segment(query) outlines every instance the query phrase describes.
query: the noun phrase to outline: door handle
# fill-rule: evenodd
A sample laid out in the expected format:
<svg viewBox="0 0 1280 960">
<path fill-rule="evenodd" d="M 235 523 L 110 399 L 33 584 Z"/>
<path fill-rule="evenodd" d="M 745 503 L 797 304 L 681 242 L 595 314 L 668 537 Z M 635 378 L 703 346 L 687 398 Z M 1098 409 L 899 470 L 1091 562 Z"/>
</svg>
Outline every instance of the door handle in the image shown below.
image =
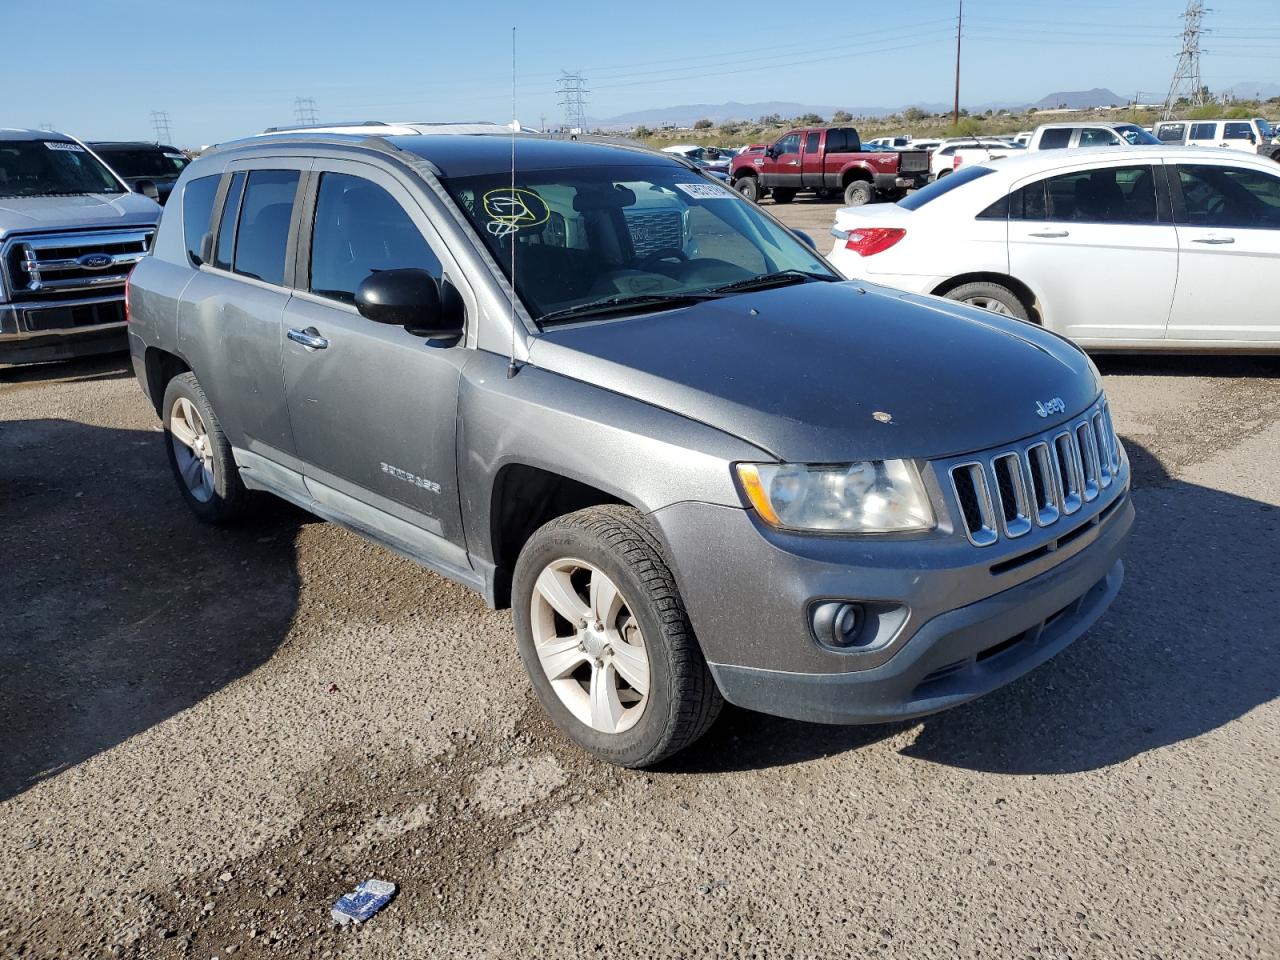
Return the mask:
<svg viewBox="0 0 1280 960">
<path fill-rule="evenodd" d="M 314 327 L 309 327 L 304 330 L 294 329 L 287 330 L 287 338 L 299 344 L 310 350 L 316 350 L 328 348 L 329 340 L 320 336 Z"/>
<path fill-rule="evenodd" d="M 1230 244 L 1234 243 L 1234 237 L 1229 237 L 1209 236 L 1211 237 L 1194 238 L 1193 242 L 1213 245 Z"/>
<path fill-rule="evenodd" d="M 1032 237 L 1045 238 L 1063 238 L 1069 236 L 1069 231 L 1051 231 L 1033 232 L 1028 235 Z"/>
</svg>

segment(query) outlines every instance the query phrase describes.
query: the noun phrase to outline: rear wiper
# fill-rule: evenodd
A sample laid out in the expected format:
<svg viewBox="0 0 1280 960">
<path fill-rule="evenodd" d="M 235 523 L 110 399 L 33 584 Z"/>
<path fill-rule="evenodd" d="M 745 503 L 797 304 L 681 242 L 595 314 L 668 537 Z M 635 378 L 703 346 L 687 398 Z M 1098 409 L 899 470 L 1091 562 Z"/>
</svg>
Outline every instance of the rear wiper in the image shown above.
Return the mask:
<svg viewBox="0 0 1280 960">
<path fill-rule="evenodd" d="M 836 282 L 839 278 L 830 275 L 795 269 L 788 269 L 736 281 L 712 288 L 715 293 L 726 293 L 771 287 L 811 281 Z"/>
<path fill-rule="evenodd" d="M 539 318 L 538 322 L 543 325 L 593 315 L 624 312 L 637 308 L 652 307 L 659 308 L 688 305 L 717 298 L 719 294 L 707 292 L 705 293 L 678 293 L 613 296 L 548 313 Z"/>
</svg>

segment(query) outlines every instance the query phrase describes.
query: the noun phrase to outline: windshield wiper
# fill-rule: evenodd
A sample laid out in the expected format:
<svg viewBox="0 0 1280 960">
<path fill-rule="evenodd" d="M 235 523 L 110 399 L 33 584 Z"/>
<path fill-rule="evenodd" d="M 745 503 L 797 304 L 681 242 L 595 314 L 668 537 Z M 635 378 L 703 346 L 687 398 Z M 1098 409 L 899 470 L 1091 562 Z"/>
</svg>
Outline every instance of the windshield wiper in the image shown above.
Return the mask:
<svg viewBox="0 0 1280 960">
<path fill-rule="evenodd" d="M 748 290 L 765 288 L 812 281 L 836 282 L 839 278 L 830 275 L 795 269 L 788 269 L 739 280 L 712 288 L 713 292 L 720 294 Z"/>
<path fill-rule="evenodd" d="M 538 322 L 543 325 L 593 315 L 624 312 L 637 308 L 650 307 L 658 308 L 687 305 L 717 298 L 718 293 L 677 293 L 613 296 L 548 313 L 539 318 Z"/>
</svg>

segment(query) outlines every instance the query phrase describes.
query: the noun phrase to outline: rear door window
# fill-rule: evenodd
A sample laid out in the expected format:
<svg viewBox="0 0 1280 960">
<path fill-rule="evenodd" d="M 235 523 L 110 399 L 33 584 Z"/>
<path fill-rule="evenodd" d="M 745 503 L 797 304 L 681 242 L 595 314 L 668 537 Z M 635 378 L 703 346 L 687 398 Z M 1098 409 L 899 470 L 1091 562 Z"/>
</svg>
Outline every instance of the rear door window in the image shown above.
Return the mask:
<svg viewBox="0 0 1280 960">
<path fill-rule="evenodd" d="M 1212 140 L 1217 139 L 1216 134 L 1217 124 L 1212 122 L 1206 123 L 1195 123 L 1191 125 L 1189 139 L 1192 140 Z"/>
<path fill-rule="evenodd" d="M 1083 128 L 1080 133 L 1079 147 L 1118 145 L 1121 141 L 1112 131 L 1101 128 Z"/>
<path fill-rule="evenodd" d="M 817 154 L 819 151 L 819 144 L 821 136 L 820 132 L 812 132 L 806 135 L 805 152 L 808 154 Z"/>
<path fill-rule="evenodd" d="M 1186 125 L 1181 123 L 1161 125 L 1156 131 L 1156 135 L 1159 140 L 1166 143 L 1179 143 L 1183 140 L 1186 130 Z"/>
<path fill-rule="evenodd" d="M 249 173 L 241 204 L 233 264 L 234 272 L 280 286 L 284 281 L 287 248 L 294 201 L 300 176 L 297 170 L 254 170 Z"/>
<path fill-rule="evenodd" d="M 310 289 L 313 294 L 354 305 L 356 291 L 364 280 L 375 271 L 402 268 L 422 268 L 439 280 L 443 273 L 441 263 L 407 212 L 385 189 L 363 178 L 341 173 L 323 173 L 316 202 L 310 266 Z"/>
<path fill-rule="evenodd" d="M 1062 149 L 1069 147 L 1072 131 L 1068 128 L 1055 128 L 1044 131 L 1040 143 L 1040 149 Z"/>
<path fill-rule="evenodd" d="M 233 175 L 223 207 L 218 234 L 214 265 L 219 268 L 229 270 L 231 265 L 240 205 L 246 173 L 238 172 Z"/>
<path fill-rule="evenodd" d="M 190 180 L 183 189 L 182 210 L 184 237 L 188 257 L 191 264 L 198 267 L 202 261 L 202 253 L 205 239 L 209 234 L 215 197 L 221 178 L 219 174 Z"/>
</svg>

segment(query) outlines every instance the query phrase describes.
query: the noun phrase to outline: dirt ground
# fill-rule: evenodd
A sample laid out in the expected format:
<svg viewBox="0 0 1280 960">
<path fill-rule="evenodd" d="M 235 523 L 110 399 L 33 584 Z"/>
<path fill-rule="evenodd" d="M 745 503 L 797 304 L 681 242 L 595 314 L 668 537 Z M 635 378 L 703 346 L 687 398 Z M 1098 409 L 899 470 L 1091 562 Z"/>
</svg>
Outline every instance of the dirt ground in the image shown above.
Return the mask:
<svg viewBox="0 0 1280 960">
<path fill-rule="evenodd" d="M 508 612 L 489 612 L 478 597 L 350 534 L 277 503 L 232 532 L 201 527 L 188 513 L 170 476 L 156 420 L 121 357 L 0 374 L 0 957 L 83 958 L 768 957 L 1262 958 L 1280 956 L 1280 626 L 1280 359 L 1099 359 L 1118 425 L 1135 467 L 1136 527 L 1127 552 L 1127 581 L 1114 607 L 1086 637 L 1026 678 L 975 703 L 919 722 L 868 728 L 817 727 L 728 709 L 706 740 L 657 771 L 627 772 L 591 762 L 563 742 L 543 718 L 519 666 Z M 371 875 L 398 883 L 396 900 L 357 932 L 332 927 L 327 910 L 339 895 Z M 828 227 L 835 205 L 798 202 L 777 212 L 817 237 Z"/>
</svg>

